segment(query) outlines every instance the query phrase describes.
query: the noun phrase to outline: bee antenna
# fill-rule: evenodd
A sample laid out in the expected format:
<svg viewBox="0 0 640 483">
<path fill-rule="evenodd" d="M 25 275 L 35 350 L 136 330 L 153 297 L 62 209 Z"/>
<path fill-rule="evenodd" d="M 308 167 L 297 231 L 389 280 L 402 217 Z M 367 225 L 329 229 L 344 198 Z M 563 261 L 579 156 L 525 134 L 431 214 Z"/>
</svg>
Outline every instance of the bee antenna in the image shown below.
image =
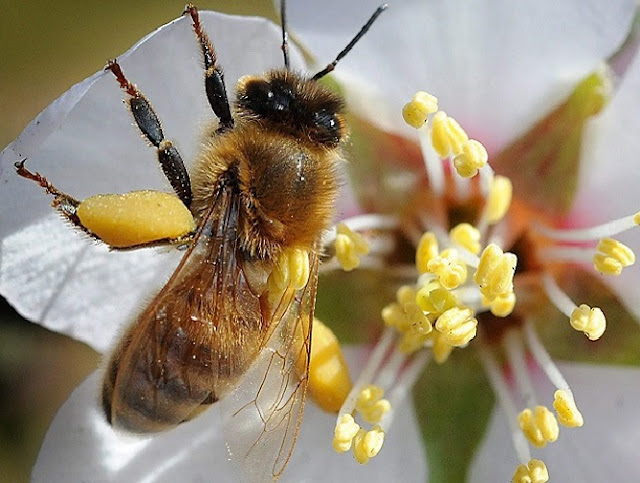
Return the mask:
<svg viewBox="0 0 640 483">
<path fill-rule="evenodd" d="M 387 9 L 388 4 L 381 4 L 376 10 L 356 35 L 342 51 L 338 55 L 334 61 L 329 64 L 323 69 L 317 73 L 312 78 L 313 80 L 317 80 L 334 70 L 336 65 L 342 58 L 348 54 L 355 45 L 367 32 L 383 11 Z"/>
<path fill-rule="evenodd" d="M 282 36 L 282 43 L 281 48 L 283 52 L 284 58 L 284 64 L 286 69 L 289 70 L 290 68 L 288 45 L 287 23 L 286 16 L 286 0 L 281 0 L 280 5 L 281 20 Z"/>
</svg>

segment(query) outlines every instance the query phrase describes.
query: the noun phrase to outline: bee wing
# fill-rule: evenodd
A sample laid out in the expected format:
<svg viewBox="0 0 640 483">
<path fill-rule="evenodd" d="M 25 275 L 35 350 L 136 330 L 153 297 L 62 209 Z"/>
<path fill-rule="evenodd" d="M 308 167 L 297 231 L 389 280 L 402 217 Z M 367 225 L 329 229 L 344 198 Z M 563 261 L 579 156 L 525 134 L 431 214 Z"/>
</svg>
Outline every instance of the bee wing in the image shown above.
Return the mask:
<svg viewBox="0 0 640 483">
<path fill-rule="evenodd" d="M 279 478 L 290 458 L 297 438 L 305 403 L 311 343 L 311 333 L 317 286 L 318 263 L 316 252 L 310 254 L 310 276 L 307 285 L 302 290 L 286 292 L 280 302 L 278 320 L 273 322 L 274 330 L 262 351 L 237 388 L 222 401 L 227 444 L 231 459 L 237 463 L 247 481 L 273 481 Z"/>
</svg>

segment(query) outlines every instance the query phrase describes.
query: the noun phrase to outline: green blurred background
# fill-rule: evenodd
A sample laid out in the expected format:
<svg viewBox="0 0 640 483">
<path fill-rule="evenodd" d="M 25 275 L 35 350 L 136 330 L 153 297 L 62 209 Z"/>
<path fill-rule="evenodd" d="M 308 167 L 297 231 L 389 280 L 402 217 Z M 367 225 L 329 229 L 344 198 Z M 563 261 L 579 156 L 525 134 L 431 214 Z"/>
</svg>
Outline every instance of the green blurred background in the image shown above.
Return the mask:
<svg viewBox="0 0 640 483">
<path fill-rule="evenodd" d="M 75 83 L 102 68 L 107 60 L 120 54 L 147 33 L 178 16 L 184 7 L 184 1 L 116 0 L 98 2 L 72 1 L 51 2 L 42 0 L 21 2 L 1 1 L 0 6 L 0 132 L 0 148 L 11 142 L 38 113 Z M 77 384 L 96 367 L 100 356 L 83 344 L 25 321 L 0 297 L 0 483 L 28 481 L 30 472 L 46 430 L 57 410 Z M 195 1 L 199 8 L 246 15 L 258 15 L 275 18 L 271 0 L 254 0 L 238 1 L 226 0 L 206 1 Z"/>
</svg>

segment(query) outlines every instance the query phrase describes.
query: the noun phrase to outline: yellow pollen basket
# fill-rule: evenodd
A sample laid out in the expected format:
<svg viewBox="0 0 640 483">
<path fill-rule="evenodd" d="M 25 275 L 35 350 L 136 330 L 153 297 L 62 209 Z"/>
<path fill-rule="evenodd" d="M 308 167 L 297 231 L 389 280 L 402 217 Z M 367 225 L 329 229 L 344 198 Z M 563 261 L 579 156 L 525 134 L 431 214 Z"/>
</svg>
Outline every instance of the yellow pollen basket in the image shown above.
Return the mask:
<svg viewBox="0 0 640 483">
<path fill-rule="evenodd" d="M 306 286 L 308 282 L 310 273 L 309 260 L 309 254 L 307 250 L 296 248 L 291 248 L 283 251 L 269 276 L 268 285 L 270 292 L 277 296 L 290 287 L 296 290 L 300 290 Z"/>
<path fill-rule="evenodd" d="M 84 200 L 77 208 L 77 215 L 82 225 L 88 230 L 109 245 L 116 248 L 124 248 L 147 244 L 158 240 L 179 238 L 195 230 L 195 222 L 190 211 L 180 200 L 177 196 L 159 191 L 145 190 L 131 192 L 123 194 L 111 194 L 95 195 Z"/>
<path fill-rule="evenodd" d="M 323 409 L 330 412 L 337 413 L 351 390 L 352 384 L 347 364 L 336 336 L 327 326 L 317 319 L 314 319 L 312 334 L 311 355 L 309 370 L 308 390 L 311 398 Z"/>
</svg>

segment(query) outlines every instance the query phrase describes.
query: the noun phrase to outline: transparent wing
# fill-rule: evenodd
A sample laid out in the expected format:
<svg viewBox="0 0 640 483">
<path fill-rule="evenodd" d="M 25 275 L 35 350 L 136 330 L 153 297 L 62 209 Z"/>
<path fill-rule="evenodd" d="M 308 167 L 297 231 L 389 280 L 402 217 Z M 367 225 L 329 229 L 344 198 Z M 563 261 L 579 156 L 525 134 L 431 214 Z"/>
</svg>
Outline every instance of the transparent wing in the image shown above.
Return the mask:
<svg viewBox="0 0 640 483">
<path fill-rule="evenodd" d="M 230 456 L 241 470 L 243 479 L 250 481 L 272 481 L 280 477 L 291 456 L 298 433 L 304 407 L 306 393 L 311 339 L 311 329 L 316 296 L 318 261 L 313 252 L 310 256 L 310 277 L 306 287 L 296 292 L 285 294 L 281 302 L 275 329 L 266 345 L 237 388 L 221 401 L 225 435 Z"/>
</svg>

